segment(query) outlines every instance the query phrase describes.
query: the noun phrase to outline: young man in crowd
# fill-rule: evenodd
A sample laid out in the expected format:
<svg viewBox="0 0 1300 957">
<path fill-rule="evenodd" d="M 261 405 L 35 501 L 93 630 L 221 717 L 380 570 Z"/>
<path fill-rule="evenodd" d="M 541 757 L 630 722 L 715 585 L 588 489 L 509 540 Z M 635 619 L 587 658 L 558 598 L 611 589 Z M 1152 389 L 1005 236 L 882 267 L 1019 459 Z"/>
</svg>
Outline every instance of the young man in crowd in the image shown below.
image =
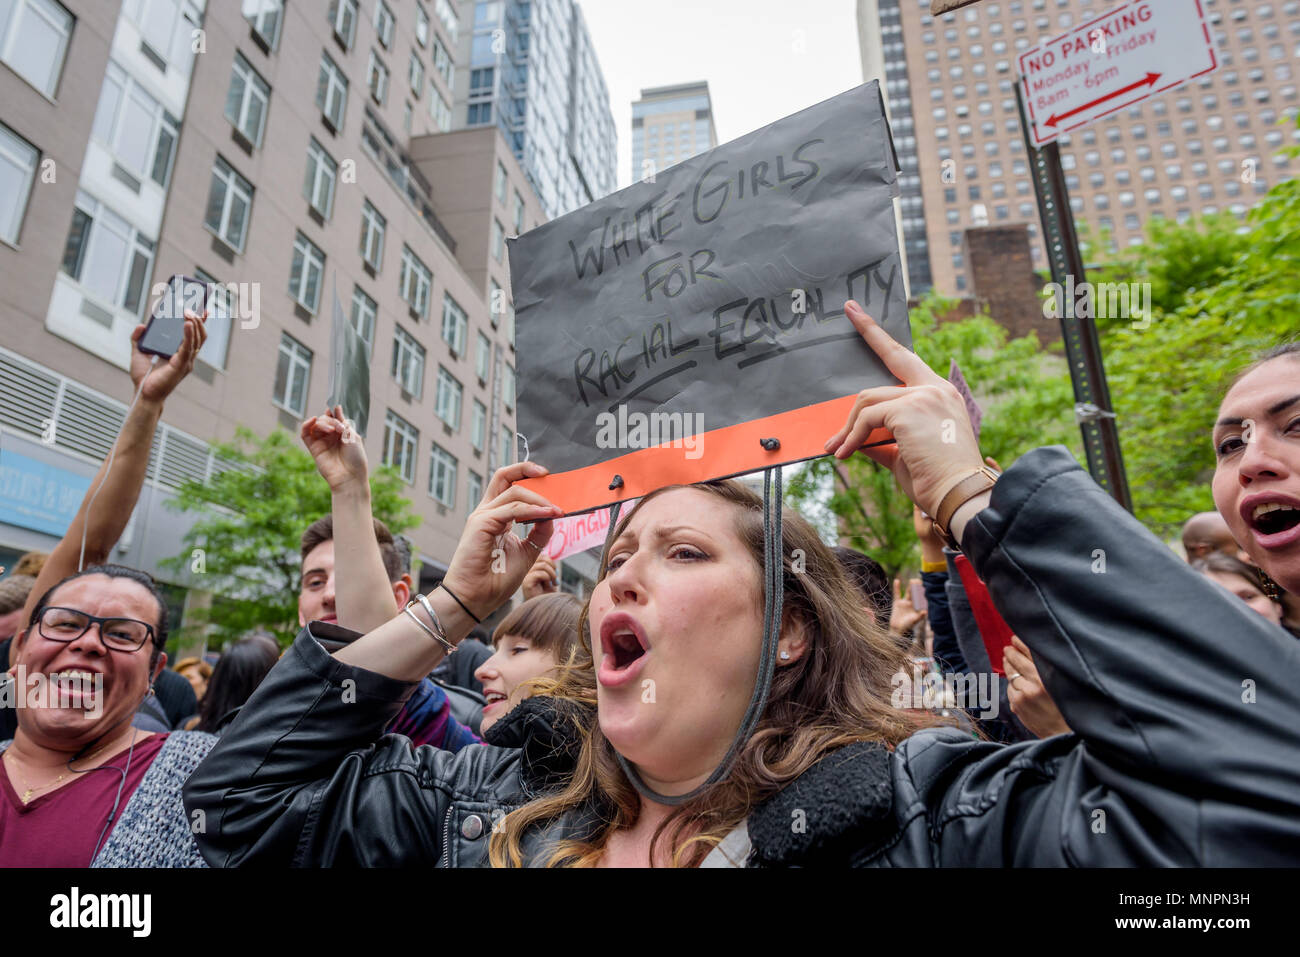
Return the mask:
<svg viewBox="0 0 1300 957">
<path fill-rule="evenodd" d="M 404 540 L 395 539 L 385 524 L 373 517 L 370 504 L 368 468 L 361 442 L 345 440 L 340 409 L 338 415 L 313 416 L 303 423 L 301 437 L 331 489 L 333 511 L 306 528 L 301 541 L 302 577 L 298 601 L 300 626 L 315 620 L 360 634 L 388 620 L 405 606 L 413 594 L 409 552 Z M 478 741 L 475 731 L 482 714 L 482 699 L 474 690 L 436 683 L 425 678 L 388 730 L 408 736 L 416 746 L 427 743 L 451 752 Z M 328 628 L 316 631 L 327 640 L 336 636 L 340 643 L 352 637 L 342 630 L 332 637 Z"/>
</svg>

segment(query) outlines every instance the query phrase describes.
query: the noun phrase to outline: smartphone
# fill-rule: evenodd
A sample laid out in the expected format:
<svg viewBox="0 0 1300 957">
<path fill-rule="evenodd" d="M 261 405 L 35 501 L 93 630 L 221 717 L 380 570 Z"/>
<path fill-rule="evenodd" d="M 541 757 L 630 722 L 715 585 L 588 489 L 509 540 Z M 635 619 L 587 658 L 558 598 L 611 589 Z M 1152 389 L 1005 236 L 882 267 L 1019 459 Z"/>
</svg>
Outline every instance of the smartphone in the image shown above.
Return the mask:
<svg viewBox="0 0 1300 957">
<path fill-rule="evenodd" d="M 923 583 L 916 582 L 909 585 L 909 596 L 914 609 L 919 612 L 926 612 L 928 609 L 928 603 L 925 595 Z"/>
<path fill-rule="evenodd" d="M 149 321 L 138 345 L 141 352 L 166 358 L 173 356 L 183 343 L 184 331 L 184 318 L 186 310 L 199 315 L 205 311 L 209 285 L 202 280 L 177 274 L 172 276 L 163 293 L 154 305 Z"/>
<path fill-rule="evenodd" d="M 965 555 L 957 555 L 954 561 L 967 596 L 993 671 L 1000 676 L 1006 676 L 1002 664 L 1004 649 L 1011 644 L 1012 630 L 997 610 L 985 585 L 975 572 Z"/>
</svg>

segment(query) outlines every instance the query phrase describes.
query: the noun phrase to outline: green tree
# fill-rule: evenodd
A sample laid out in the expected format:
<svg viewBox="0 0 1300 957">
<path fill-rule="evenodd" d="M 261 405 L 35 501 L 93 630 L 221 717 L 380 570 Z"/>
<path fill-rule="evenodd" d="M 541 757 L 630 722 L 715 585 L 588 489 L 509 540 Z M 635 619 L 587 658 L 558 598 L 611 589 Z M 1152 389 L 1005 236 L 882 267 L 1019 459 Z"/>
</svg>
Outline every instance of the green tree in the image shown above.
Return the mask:
<svg viewBox="0 0 1300 957">
<path fill-rule="evenodd" d="M 1163 537 L 1173 536 L 1191 512 L 1213 509 L 1210 483 L 1216 463 L 1209 436 L 1217 407 L 1234 374 L 1258 352 L 1297 332 L 1300 309 L 1300 181 L 1291 180 L 1276 184 L 1250 214 L 1244 232 L 1233 218 L 1215 217 L 1182 225 L 1159 221 L 1149 226 L 1147 243 L 1133 249 L 1123 267 L 1138 281 L 1151 282 L 1153 307 L 1150 323 L 1112 322 L 1102 335 L 1102 348 L 1137 517 Z"/>
<path fill-rule="evenodd" d="M 955 358 L 984 413 L 980 438 L 983 451 L 1006 467 L 1027 450 L 1046 444 L 1067 444 L 1078 458 L 1082 455 L 1081 438 L 1073 417 L 1073 395 L 1063 359 L 1042 347 L 1034 334 L 1012 339 L 1005 329 L 985 314 L 946 323 L 937 320 L 957 304 L 932 292 L 909 312 L 914 350 L 934 369 L 944 376 Z M 892 576 L 919 567 L 919 555 L 910 504 L 888 471 L 860 454 L 838 465 L 830 457 L 813 460 L 791 484 L 789 501 L 802 509 L 830 481 L 835 483 L 829 506 L 840 520 L 840 531 L 852 546 L 874 556 Z"/>
<path fill-rule="evenodd" d="M 169 506 L 183 512 L 197 512 L 200 517 L 184 537 L 184 551 L 161 563 L 193 587 L 215 593 L 209 610 L 191 609 L 186 638 L 209 625 L 208 641 L 218 645 L 258 628 L 269 631 L 285 646 L 297 632 L 297 595 L 300 569 L 299 542 L 306 525 L 331 511 L 330 489 L 317 473 L 312 458 L 289 433 L 278 429 L 262 440 L 242 426 L 231 443 L 214 446 L 217 454 L 228 466 L 203 482 L 187 481 Z M 419 523 L 402 494 L 403 481 L 390 467 L 373 470 L 371 482 L 373 514 L 386 523 L 395 534 Z"/>
</svg>

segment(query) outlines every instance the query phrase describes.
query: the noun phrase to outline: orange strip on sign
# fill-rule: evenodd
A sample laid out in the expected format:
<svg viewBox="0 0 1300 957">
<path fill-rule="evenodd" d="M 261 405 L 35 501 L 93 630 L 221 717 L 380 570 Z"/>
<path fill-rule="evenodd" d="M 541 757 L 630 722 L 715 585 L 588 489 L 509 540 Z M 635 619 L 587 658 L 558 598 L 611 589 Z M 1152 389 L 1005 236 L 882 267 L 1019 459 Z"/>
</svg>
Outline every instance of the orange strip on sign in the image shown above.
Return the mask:
<svg viewBox="0 0 1300 957">
<path fill-rule="evenodd" d="M 566 514 L 574 514 L 642 496 L 658 488 L 680 484 L 694 484 L 826 455 L 824 443 L 845 424 L 857 394 L 705 432 L 694 437 L 700 457 L 687 459 L 685 449 L 666 443 L 581 468 L 517 482 L 564 509 Z M 888 441 L 891 437 L 887 429 L 873 431 L 864 445 Z M 762 446 L 760 439 L 778 438 L 781 447 L 771 452 Z M 616 476 L 623 478 L 622 486 L 612 491 L 609 486 Z"/>
</svg>

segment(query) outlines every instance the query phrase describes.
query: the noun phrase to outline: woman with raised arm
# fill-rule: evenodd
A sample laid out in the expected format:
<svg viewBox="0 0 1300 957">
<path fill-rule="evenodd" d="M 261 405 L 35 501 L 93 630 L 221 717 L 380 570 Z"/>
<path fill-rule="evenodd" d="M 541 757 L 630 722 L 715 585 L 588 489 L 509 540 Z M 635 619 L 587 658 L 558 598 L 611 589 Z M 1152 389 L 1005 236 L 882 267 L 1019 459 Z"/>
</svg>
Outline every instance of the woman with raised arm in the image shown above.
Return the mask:
<svg viewBox="0 0 1300 957">
<path fill-rule="evenodd" d="M 500 470 L 467 525 L 442 588 L 330 657 L 306 629 L 186 785 L 186 806 L 210 822 L 197 838 L 209 863 L 503 865 L 1165 865 L 1295 863 L 1300 857 L 1300 701 L 1291 691 L 1300 674 L 1293 641 L 1179 561 L 1090 480 L 1063 448 L 1036 450 L 995 479 L 984 465 L 957 391 L 848 302 L 846 313 L 901 384 L 864 391 L 826 450 L 847 458 L 879 427 L 892 431 L 897 445 L 868 450 L 969 557 L 1013 629 L 1026 639 L 1044 681 L 1075 733 L 1009 746 L 984 742 L 889 705 L 889 692 L 901 658 L 809 526 L 790 513 L 771 525 L 758 498 L 733 482 L 669 488 L 647 495 L 617 527 L 585 614 L 585 655 L 564 670 L 547 699 L 529 698 L 515 748 L 482 747 L 452 755 L 378 735 L 417 679 L 521 582 L 560 511 L 514 481 L 546 471 L 532 462 Z M 515 521 L 536 523 L 525 540 L 508 534 Z M 742 733 L 755 701 L 760 717 L 752 733 Z M 1093 574 L 1098 549 L 1106 555 L 1107 574 Z M 1246 638 L 1225 648 L 1225 631 Z M 764 697 L 764 668 L 775 669 Z"/>
</svg>

